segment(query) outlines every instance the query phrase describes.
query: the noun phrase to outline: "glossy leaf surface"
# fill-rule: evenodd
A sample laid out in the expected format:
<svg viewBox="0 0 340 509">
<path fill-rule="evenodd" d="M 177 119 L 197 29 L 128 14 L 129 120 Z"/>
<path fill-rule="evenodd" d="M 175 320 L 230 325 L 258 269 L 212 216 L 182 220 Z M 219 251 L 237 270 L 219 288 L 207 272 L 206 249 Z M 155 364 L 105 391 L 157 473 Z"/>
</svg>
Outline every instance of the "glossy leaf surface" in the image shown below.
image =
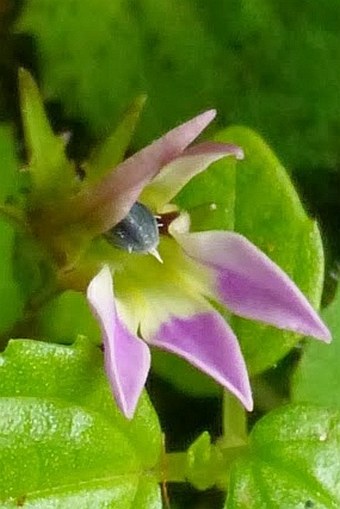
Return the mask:
<svg viewBox="0 0 340 509">
<path fill-rule="evenodd" d="M 146 396 L 142 397 L 134 420 L 129 422 L 120 414 L 113 401 L 102 367 L 102 354 L 98 348 L 84 339 L 79 339 L 73 346 L 47 344 L 29 340 L 12 340 L 0 359 L 0 374 L 2 382 L 0 388 L 0 458 L 2 474 L 0 482 L 0 497 L 5 507 L 15 507 L 23 499 L 27 507 L 79 507 L 114 507 L 127 509 L 133 507 L 150 508 L 149 500 L 153 500 L 153 507 L 161 508 L 158 487 L 151 470 L 158 463 L 160 451 L 160 431 L 156 416 Z"/>
<path fill-rule="evenodd" d="M 311 406 L 291 405 L 269 414 L 257 424 L 251 434 L 249 452 L 234 465 L 231 475 L 228 498 L 224 509 L 282 509 L 305 509 L 309 508 L 326 509 L 336 509 L 340 503 L 339 480 L 340 444 L 340 412 Z"/>
</svg>

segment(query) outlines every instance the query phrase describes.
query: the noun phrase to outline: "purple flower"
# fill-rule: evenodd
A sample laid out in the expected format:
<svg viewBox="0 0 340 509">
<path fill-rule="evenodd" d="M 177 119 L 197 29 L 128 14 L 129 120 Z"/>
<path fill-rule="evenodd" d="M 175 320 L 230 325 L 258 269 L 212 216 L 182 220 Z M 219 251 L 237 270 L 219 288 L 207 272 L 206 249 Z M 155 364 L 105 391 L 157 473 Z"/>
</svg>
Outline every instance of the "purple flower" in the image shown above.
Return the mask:
<svg viewBox="0 0 340 509">
<path fill-rule="evenodd" d="M 149 345 L 175 353 L 209 375 L 238 398 L 249 411 L 253 406 L 250 384 L 245 363 L 236 337 L 226 321 L 210 303 L 216 300 L 234 314 L 321 339 L 327 342 L 331 339 L 329 331 L 302 293 L 284 272 L 254 245 L 241 235 L 233 232 L 217 231 L 190 233 L 190 218 L 188 214 L 168 205 L 181 188 L 196 174 L 206 169 L 211 163 L 231 154 L 242 159 L 242 150 L 235 146 L 216 143 L 203 143 L 191 148 L 187 147 L 215 117 L 215 111 L 208 111 L 181 125 L 119 165 L 98 184 L 87 203 L 84 214 L 94 215 L 98 232 L 103 233 L 111 229 L 126 217 L 137 200 L 164 219 L 158 244 L 147 250 L 154 253 L 157 247 L 163 264 L 151 256 L 115 249 L 115 262 L 104 266 L 88 285 L 87 297 L 102 330 L 105 353 L 105 366 L 117 404 L 126 417 L 132 418 L 150 367 Z"/>
</svg>

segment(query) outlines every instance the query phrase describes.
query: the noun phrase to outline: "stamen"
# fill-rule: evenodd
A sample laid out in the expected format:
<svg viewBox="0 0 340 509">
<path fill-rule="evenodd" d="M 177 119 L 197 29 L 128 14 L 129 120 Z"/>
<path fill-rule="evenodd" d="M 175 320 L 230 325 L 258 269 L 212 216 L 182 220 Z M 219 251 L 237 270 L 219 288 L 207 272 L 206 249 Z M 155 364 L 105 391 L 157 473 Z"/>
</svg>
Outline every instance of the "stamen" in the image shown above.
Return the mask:
<svg viewBox="0 0 340 509">
<path fill-rule="evenodd" d="M 157 249 L 158 248 L 153 248 L 149 250 L 148 253 L 155 257 L 159 262 L 163 264 L 163 261 Z"/>
</svg>

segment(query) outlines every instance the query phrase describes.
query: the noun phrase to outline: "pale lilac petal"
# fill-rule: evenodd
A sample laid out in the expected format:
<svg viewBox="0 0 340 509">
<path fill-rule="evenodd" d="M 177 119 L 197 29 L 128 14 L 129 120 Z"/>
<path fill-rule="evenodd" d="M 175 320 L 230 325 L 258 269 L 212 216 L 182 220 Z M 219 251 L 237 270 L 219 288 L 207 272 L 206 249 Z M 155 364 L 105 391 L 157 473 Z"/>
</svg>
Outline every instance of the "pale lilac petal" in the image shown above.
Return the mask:
<svg viewBox="0 0 340 509">
<path fill-rule="evenodd" d="M 153 334 L 146 338 L 151 345 L 173 353 L 185 359 L 190 363 L 211 377 L 237 397 L 249 412 L 253 409 L 253 404 L 250 385 L 246 367 L 236 336 L 221 316 L 216 311 L 207 311 L 186 317 L 171 316 L 158 327 Z"/>
<path fill-rule="evenodd" d="M 170 203 L 171 199 L 196 175 L 204 171 L 213 163 L 227 156 L 233 156 L 239 159 L 243 159 L 243 153 L 242 149 L 234 145 L 210 142 L 205 142 L 185 150 L 182 155 L 163 167 L 159 174 L 145 187 L 141 197 L 141 201 L 155 211 L 161 211 L 165 204 Z"/>
<path fill-rule="evenodd" d="M 332 339 L 330 332 L 306 298 L 289 277 L 258 248 L 241 235 L 236 233 L 219 231 L 183 234 L 176 232 L 176 225 L 174 221 L 171 229 L 172 233 L 188 255 L 211 269 L 213 276 L 213 285 L 212 289 L 216 297 L 230 310 L 237 315 L 265 322 L 279 328 L 291 330 L 305 335 L 309 335 L 328 342 Z"/>
<path fill-rule="evenodd" d="M 124 161 L 103 179 L 96 188 L 86 189 L 75 198 L 76 213 L 91 218 L 94 226 L 98 229 L 98 233 L 107 231 L 125 217 L 138 198 L 144 188 L 164 166 L 177 157 L 193 142 L 214 118 L 216 114 L 216 110 L 209 110 L 170 131 L 162 137 Z"/>
<path fill-rule="evenodd" d="M 146 344 L 128 330 L 117 314 L 114 299 L 112 279 L 109 268 L 105 266 L 93 279 L 88 287 L 87 296 L 90 306 L 100 325 L 103 337 L 105 368 L 117 403 L 121 410 L 128 419 L 132 418 L 140 395 L 144 386 L 150 366 L 150 352 Z"/>
</svg>

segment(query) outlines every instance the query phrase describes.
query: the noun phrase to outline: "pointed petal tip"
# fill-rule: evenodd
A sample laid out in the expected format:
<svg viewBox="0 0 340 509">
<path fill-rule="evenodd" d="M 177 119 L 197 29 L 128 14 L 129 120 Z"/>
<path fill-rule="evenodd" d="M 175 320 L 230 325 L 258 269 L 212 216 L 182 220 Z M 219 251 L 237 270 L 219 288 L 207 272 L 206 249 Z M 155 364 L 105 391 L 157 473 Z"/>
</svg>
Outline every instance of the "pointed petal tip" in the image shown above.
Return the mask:
<svg viewBox="0 0 340 509">
<path fill-rule="evenodd" d="M 238 398 L 247 411 L 252 411 L 253 405 L 252 392 L 245 362 L 236 337 L 229 326 L 218 313 L 209 309 L 181 317 L 172 313 L 160 325 L 157 329 L 151 332 L 144 331 L 146 340 L 153 346 L 168 351 L 185 359 L 191 364 L 212 378 L 219 384 Z"/>
<path fill-rule="evenodd" d="M 252 412 L 254 409 L 254 403 L 250 383 L 248 383 L 243 389 L 242 391 L 238 389 L 235 387 L 231 388 L 231 387 L 226 385 L 222 385 L 225 389 L 236 397 L 243 406 L 247 412 Z"/>
<path fill-rule="evenodd" d="M 237 397 L 237 398 L 244 407 L 247 412 L 252 412 L 254 409 L 254 404 L 251 387 L 250 382 L 248 377 L 247 379 L 247 383 L 244 383 L 242 389 L 234 387 L 232 388 L 229 386 L 225 386 L 225 388 Z"/>
<path fill-rule="evenodd" d="M 241 401 L 247 411 L 248 412 L 252 412 L 254 409 L 254 404 L 253 399 L 251 395 L 250 395 L 246 397 L 248 398 L 240 398 Z"/>
<path fill-rule="evenodd" d="M 211 120 L 211 121 L 215 118 L 217 114 L 217 110 L 213 108 L 208 110 L 207 110 L 200 115 L 205 116 L 207 117 L 205 118 L 210 118 Z"/>
<path fill-rule="evenodd" d="M 187 146 L 198 137 L 201 133 L 215 118 L 217 114 L 217 109 L 211 109 L 203 112 L 197 115 L 186 122 L 180 125 L 177 129 L 183 129 L 189 133 L 192 132 L 193 134 L 191 142 L 187 144 Z"/>
<path fill-rule="evenodd" d="M 311 333 L 311 336 L 314 338 L 324 342 L 327 344 L 331 343 L 332 339 L 332 333 L 321 319 L 320 320 L 317 314 L 318 322 L 315 330 L 316 331 Z"/>
<path fill-rule="evenodd" d="M 253 244 L 241 235 L 234 232 L 202 232 L 183 235 L 176 230 L 176 223 L 172 223 L 170 232 L 181 245 L 187 254 L 211 269 L 215 279 L 211 289 L 217 299 L 236 315 L 270 324 L 280 329 L 287 330 L 306 336 L 311 336 L 327 343 L 331 342 L 331 334 L 313 307 L 301 291 L 285 272 Z"/>
<path fill-rule="evenodd" d="M 237 160 L 242 160 L 246 157 L 245 156 L 243 149 L 241 147 L 237 147 L 236 145 L 235 150 L 235 156 Z"/>
</svg>

